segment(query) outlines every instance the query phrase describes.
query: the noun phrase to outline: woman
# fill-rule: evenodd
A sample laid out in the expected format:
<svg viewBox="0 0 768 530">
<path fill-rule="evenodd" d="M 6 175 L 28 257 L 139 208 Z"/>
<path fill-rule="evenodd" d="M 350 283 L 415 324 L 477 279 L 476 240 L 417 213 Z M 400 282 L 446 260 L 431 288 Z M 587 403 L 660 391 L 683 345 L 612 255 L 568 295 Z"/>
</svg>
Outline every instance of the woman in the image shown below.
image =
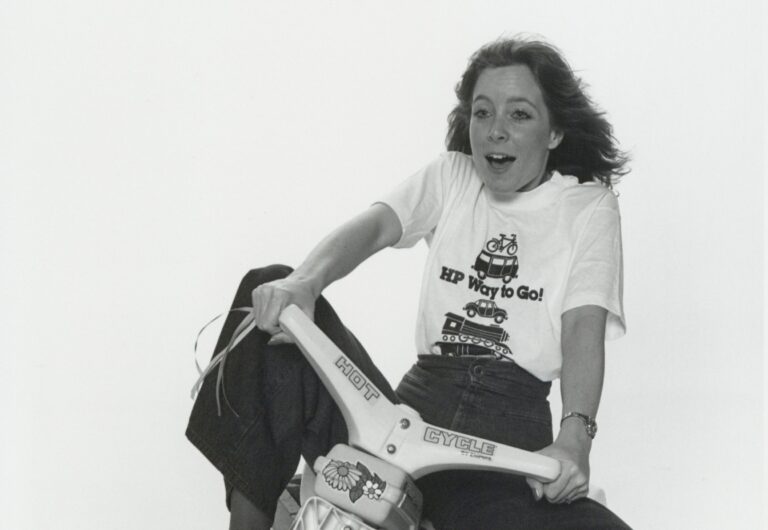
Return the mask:
<svg viewBox="0 0 768 530">
<path fill-rule="evenodd" d="M 225 388 L 234 412 L 215 417 L 213 385 L 207 382 L 198 398 L 187 435 L 223 473 L 230 491 L 231 528 L 268 528 L 278 496 L 302 455 L 310 462 L 347 436 L 343 420 L 320 383 L 278 326 L 277 317 L 286 304 L 297 304 L 393 399 L 415 407 L 427 422 L 548 455 L 561 461 L 561 476 L 547 484 L 502 473 L 449 471 L 426 476 L 417 482 L 425 498 L 425 513 L 438 528 L 627 528 L 616 515 L 588 499 L 589 457 L 602 385 L 605 337 L 623 335 L 621 249 L 618 204 L 610 188 L 614 178 L 624 173 L 625 159 L 614 143 L 610 126 L 585 95 L 579 81 L 557 51 L 545 43 L 516 39 L 493 42 L 477 51 L 456 89 L 459 102 L 449 117 L 448 151 L 377 203 L 326 237 L 294 272 L 278 267 L 250 271 L 239 288 L 234 305 L 251 305 L 260 333 L 241 343 L 228 362 Z M 430 245 L 423 281 L 417 327 L 418 360 L 393 393 L 355 338 L 343 327 L 319 293 L 384 247 L 409 247 L 424 237 Z M 547 397 L 552 380 L 560 376 L 564 415 L 557 438 L 553 440 Z M 238 321 L 226 323 L 218 350 L 226 343 Z"/>
</svg>

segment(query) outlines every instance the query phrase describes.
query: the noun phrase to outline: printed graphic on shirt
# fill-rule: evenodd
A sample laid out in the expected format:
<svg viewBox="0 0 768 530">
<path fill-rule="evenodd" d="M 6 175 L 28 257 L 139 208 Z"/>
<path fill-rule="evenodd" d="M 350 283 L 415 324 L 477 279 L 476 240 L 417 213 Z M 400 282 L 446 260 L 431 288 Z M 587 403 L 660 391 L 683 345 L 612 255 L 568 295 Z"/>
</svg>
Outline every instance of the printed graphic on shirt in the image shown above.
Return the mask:
<svg viewBox="0 0 768 530">
<path fill-rule="evenodd" d="M 509 334 L 502 326 L 509 318 L 508 310 L 499 306 L 499 302 L 514 298 L 523 301 L 542 302 L 544 295 L 544 288 L 533 288 L 528 285 L 509 285 L 512 280 L 518 278 L 519 267 L 517 234 L 509 232 L 488 240 L 480 251 L 471 267 L 476 275 L 445 266 L 441 267 L 439 278 L 444 281 L 480 294 L 481 298 L 470 301 L 463 305 L 462 310 L 467 317 L 451 312 L 445 313 L 446 319 L 442 328 L 442 341 L 433 343 L 433 352 L 452 356 L 475 355 L 493 355 L 500 359 L 512 359 L 513 353 L 505 343 L 509 340 Z"/>
<path fill-rule="evenodd" d="M 502 232 L 499 237 L 490 239 L 478 255 L 472 268 L 476 271 L 478 277 L 481 281 L 487 278 L 501 278 L 505 285 L 513 279 L 517 277 L 519 267 L 518 262 L 518 257 L 515 255 L 518 249 L 516 233 L 508 237 Z"/>
<path fill-rule="evenodd" d="M 478 315 L 482 317 L 491 318 L 498 324 L 501 324 L 508 318 L 507 311 L 497 306 L 492 300 L 481 299 L 467 304 L 463 308 L 469 318 L 474 317 Z"/>
<path fill-rule="evenodd" d="M 486 325 L 474 322 L 462 316 L 448 312 L 442 329 L 442 341 L 436 342 L 435 346 L 439 347 L 441 353 L 445 355 L 457 356 L 470 355 L 493 355 L 500 359 L 505 358 L 511 359 L 512 353 L 505 343 L 509 338 L 509 334 L 502 328 L 496 324 Z"/>
</svg>

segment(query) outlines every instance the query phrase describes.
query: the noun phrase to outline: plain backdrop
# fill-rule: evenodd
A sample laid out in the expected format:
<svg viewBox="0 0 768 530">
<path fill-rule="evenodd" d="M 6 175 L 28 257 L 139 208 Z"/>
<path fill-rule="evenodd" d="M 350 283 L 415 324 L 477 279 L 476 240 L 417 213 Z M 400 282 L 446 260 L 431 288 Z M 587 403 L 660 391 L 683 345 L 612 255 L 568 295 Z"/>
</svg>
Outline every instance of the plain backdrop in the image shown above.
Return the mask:
<svg viewBox="0 0 768 530">
<path fill-rule="evenodd" d="M 593 479 L 607 491 L 609 506 L 636 528 L 756 529 L 764 524 L 763 208 L 765 171 L 765 17 L 759 1 L 585 1 L 295 2 L 142 0 L 0 3 L 0 471 L 0 529 L 225 529 L 227 516 L 219 474 L 184 438 L 195 371 L 191 347 L 200 325 L 227 308 L 239 279 L 251 267 L 277 262 L 296 265 L 323 235 L 364 208 L 441 152 L 454 87 L 472 51 L 492 39 L 521 32 L 540 34 L 561 48 L 608 116 L 623 147 L 633 152 L 632 172 L 619 186 L 624 238 L 627 337 L 608 344 L 606 381 L 592 457 Z M 393 384 L 415 359 L 412 335 L 425 245 L 410 251 L 383 251 L 326 293 Z M 218 330 L 204 336 L 200 360 L 205 363 Z M 555 416 L 559 415 L 558 394 L 552 396 Z"/>
</svg>

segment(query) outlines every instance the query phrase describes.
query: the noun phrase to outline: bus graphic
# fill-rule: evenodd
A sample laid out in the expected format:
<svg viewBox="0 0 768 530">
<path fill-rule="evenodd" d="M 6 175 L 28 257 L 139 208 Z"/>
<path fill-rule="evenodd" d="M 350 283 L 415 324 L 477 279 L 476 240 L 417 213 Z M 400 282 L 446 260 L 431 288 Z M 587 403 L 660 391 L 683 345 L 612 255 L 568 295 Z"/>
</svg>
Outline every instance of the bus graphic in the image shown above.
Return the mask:
<svg viewBox="0 0 768 530">
<path fill-rule="evenodd" d="M 508 333 L 499 326 L 495 325 L 488 326 L 476 323 L 461 316 L 449 312 L 445 314 L 446 319 L 442 329 L 442 342 L 437 343 L 443 354 L 454 355 L 485 355 L 492 354 L 499 358 L 511 358 L 513 352 L 504 344 L 509 338 Z"/>
<path fill-rule="evenodd" d="M 510 256 L 494 255 L 483 249 L 477 257 L 473 267 L 481 281 L 487 277 L 494 278 L 501 278 L 505 284 L 510 282 L 513 278 L 517 278 L 518 266 L 518 260 L 517 256 Z"/>
<path fill-rule="evenodd" d="M 501 278 L 505 284 L 510 282 L 513 278 L 517 278 L 518 266 L 518 257 L 515 255 L 518 249 L 515 233 L 508 237 L 503 233 L 497 238 L 492 238 L 487 242 L 485 247 L 477 257 L 473 267 L 481 281 L 487 277 L 494 278 Z"/>
</svg>

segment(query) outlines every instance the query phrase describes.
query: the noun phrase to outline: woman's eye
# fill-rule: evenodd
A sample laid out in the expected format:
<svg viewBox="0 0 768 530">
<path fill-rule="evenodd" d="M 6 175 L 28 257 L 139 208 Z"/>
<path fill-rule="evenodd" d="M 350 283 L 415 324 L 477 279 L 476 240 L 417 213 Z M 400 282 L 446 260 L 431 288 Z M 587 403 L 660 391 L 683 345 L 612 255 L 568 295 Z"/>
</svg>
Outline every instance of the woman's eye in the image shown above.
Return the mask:
<svg viewBox="0 0 768 530">
<path fill-rule="evenodd" d="M 523 110 L 516 110 L 511 113 L 511 117 L 516 120 L 526 120 L 531 118 L 531 115 L 527 112 Z"/>
<path fill-rule="evenodd" d="M 481 119 L 486 118 L 490 116 L 490 112 L 488 110 L 484 109 L 476 109 L 473 114 L 476 118 L 480 118 Z"/>
</svg>

